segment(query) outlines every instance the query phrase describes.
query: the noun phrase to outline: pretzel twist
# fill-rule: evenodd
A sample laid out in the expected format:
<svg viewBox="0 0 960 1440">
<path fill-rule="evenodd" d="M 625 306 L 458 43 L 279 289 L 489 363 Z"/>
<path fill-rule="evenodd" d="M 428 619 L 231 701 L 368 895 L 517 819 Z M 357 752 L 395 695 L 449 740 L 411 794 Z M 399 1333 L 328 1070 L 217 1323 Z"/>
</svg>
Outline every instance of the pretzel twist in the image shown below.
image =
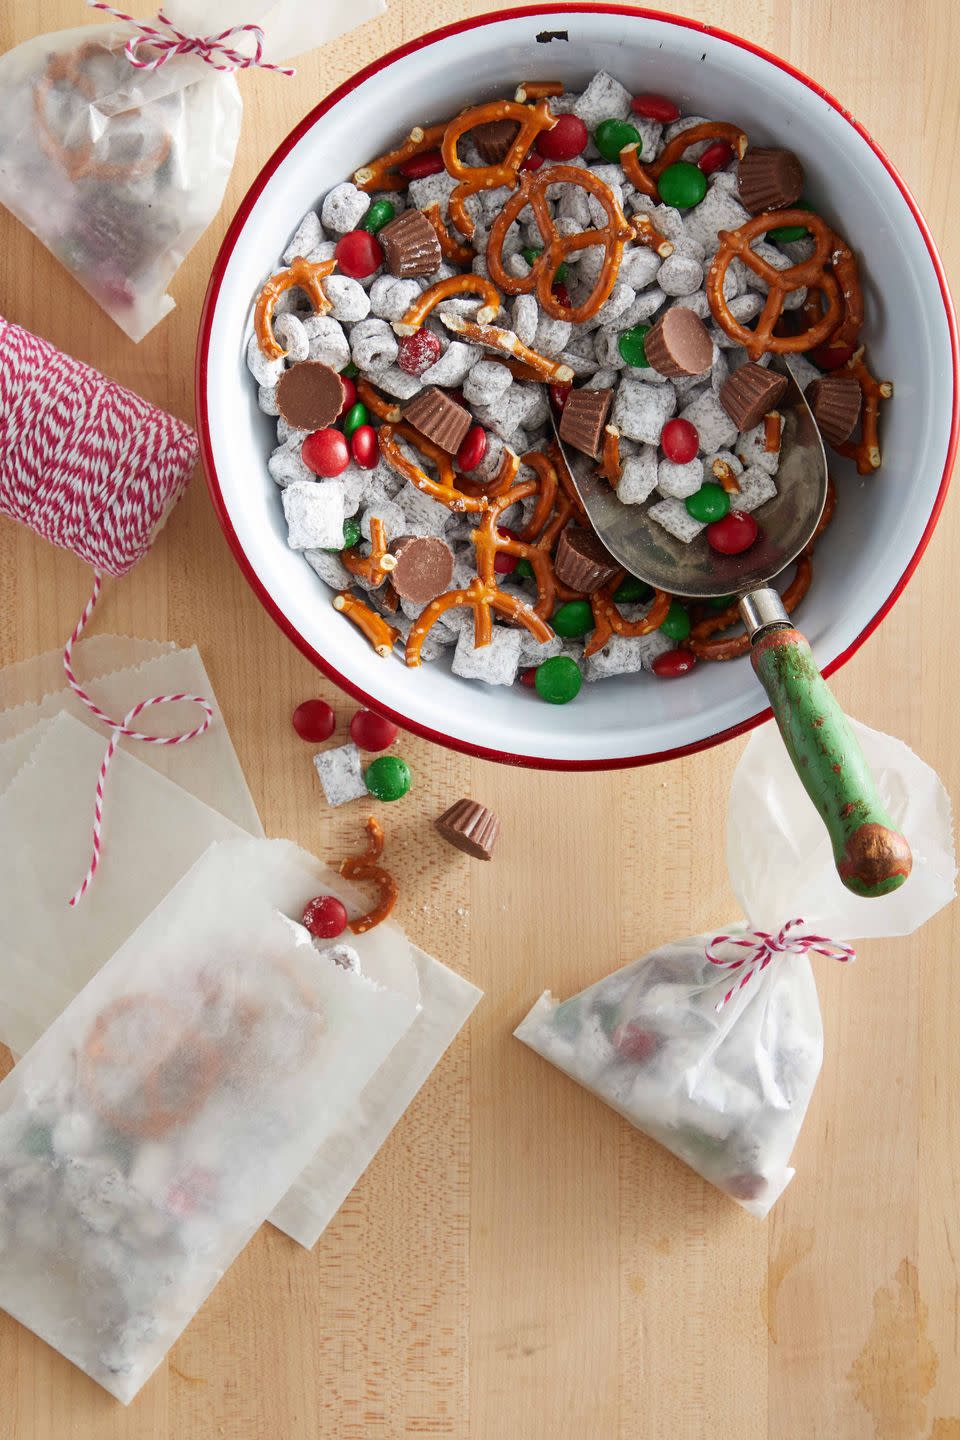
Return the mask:
<svg viewBox="0 0 960 1440">
<path fill-rule="evenodd" d="M 423 212 L 435 231 L 443 255 L 445 259 L 459 265 L 468 266 L 472 264 L 475 252 L 468 246 L 451 235 L 441 216 L 439 203 L 435 202 L 425 208 Z"/>
<path fill-rule="evenodd" d="M 362 579 L 375 588 L 383 584 L 397 564 L 397 558 L 388 552 L 385 527 L 380 517 L 372 517 L 370 522 L 371 540 L 369 553 L 365 556 L 360 554 L 359 545 L 340 552 L 340 560 L 349 573 Z"/>
<path fill-rule="evenodd" d="M 387 400 L 366 377 L 359 375 L 355 381 L 358 400 L 362 401 L 367 410 L 381 420 L 395 424 L 402 418 L 402 410 L 399 405 Z"/>
<path fill-rule="evenodd" d="M 541 381 L 567 383 L 573 380 L 573 369 L 564 363 L 549 359 L 525 345 L 513 332 L 497 326 L 470 321 L 460 314 L 444 314 L 440 316 L 442 323 L 463 341 L 488 347 L 513 357 L 525 365 L 528 376 Z"/>
<path fill-rule="evenodd" d="M 718 231 L 719 246 L 707 275 L 706 292 L 713 317 L 729 337 L 744 347 L 753 361 L 768 351 L 778 353 L 806 351 L 821 343 L 837 327 L 842 308 L 840 288 L 829 268 L 835 237 L 827 223 L 820 217 L 803 210 L 784 210 L 755 216 L 734 231 Z M 727 269 L 734 256 L 739 257 L 744 264 L 768 284 L 768 295 L 755 329 L 751 330 L 737 321 L 730 309 L 723 290 Z M 815 249 L 809 259 L 778 271 L 751 248 L 751 242 L 775 226 L 803 224 L 815 238 Z M 805 333 L 775 336 L 774 331 L 788 293 L 802 286 L 813 286 L 822 292 L 827 304 L 826 312 Z"/>
<path fill-rule="evenodd" d="M 470 273 L 447 277 L 431 285 L 408 309 L 399 321 L 394 322 L 393 329 L 400 335 L 411 334 L 418 330 L 440 302 L 453 296 L 472 293 L 480 296 L 484 303 L 477 313 L 478 322 L 485 323 L 494 319 L 499 311 L 502 297 L 492 282 L 483 276 Z"/>
<path fill-rule="evenodd" d="M 880 402 L 892 397 L 894 390 L 892 381 L 879 381 L 872 375 L 866 364 L 864 347 L 860 346 L 844 368 L 851 372 L 859 382 L 863 400 L 860 418 L 860 440 L 849 440 L 833 447 L 840 455 L 855 460 L 858 473 L 862 475 L 870 474 L 881 467 L 882 460 L 878 428 Z"/>
<path fill-rule="evenodd" d="M 270 277 L 259 292 L 254 315 L 254 327 L 261 352 L 270 359 L 281 359 L 286 353 L 276 340 L 273 331 L 273 318 L 276 304 L 281 294 L 292 288 L 298 287 L 306 293 L 317 316 L 324 316 L 333 308 L 320 282 L 334 271 L 336 262 L 332 259 L 319 262 L 312 262 L 297 256 L 290 266 Z"/>
<path fill-rule="evenodd" d="M 378 898 L 376 904 L 364 914 L 348 923 L 348 927 L 352 933 L 357 935 L 365 933 L 388 918 L 396 903 L 398 896 L 398 887 L 393 875 L 375 862 L 381 858 L 384 842 L 383 828 L 374 816 L 366 820 L 367 848 L 360 855 L 345 858 L 339 865 L 339 873 L 345 878 L 372 883 L 378 888 Z"/>
<path fill-rule="evenodd" d="M 647 614 L 633 621 L 626 620 L 619 611 L 613 595 L 627 572 L 620 570 L 606 585 L 593 592 L 589 597 L 594 617 L 594 629 L 584 649 L 584 657 L 587 658 L 602 649 L 614 635 L 633 638 L 649 634 L 658 629 L 668 614 L 672 598 L 668 592 L 656 590 Z"/>
<path fill-rule="evenodd" d="M 500 495 L 513 484 L 520 466 L 520 458 L 509 447 L 505 446 L 501 458 L 497 472 L 491 480 L 471 479 L 461 473 L 456 472 L 456 484 L 461 493 L 473 497 L 485 496 L 489 501 Z"/>
<path fill-rule="evenodd" d="M 537 498 L 531 516 L 520 536 L 523 541 L 532 542 L 539 537 L 549 519 L 557 497 L 559 485 L 556 467 L 548 455 L 540 451 L 532 450 L 525 453 L 522 458 L 524 464 L 535 472 L 538 482 Z"/>
<path fill-rule="evenodd" d="M 415 126 L 405 141 L 397 148 L 380 156 L 354 172 L 353 180 L 358 189 L 367 192 L 374 190 L 397 191 L 405 189 L 408 183 L 407 177 L 394 173 L 397 167 L 415 156 L 439 147 L 446 127 L 446 122 L 428 127 Z"/>
<path fill-rule="evenodd" d="M 347 591 L 341 591 L 333 599 L 333 607 L 353 622 L 370 643 L 378 655 L 383 658 L 389 655 L 400 636 L 400 632 L 381 615 L 376 612 L 362 600 Z"/>
<path fill-rule="evenodd" d="M 495 562 L 497 553 L 503 553 L 527 560 L 533 569 L 538 591 L 538 600 L 533 610 L 545 621 L 555 609 L 556 587 L 551 556 L 543 547 L 510 537 L 499 530 L 498 521 L 505 510 L 538 492 L 540 485 L 539 479 L 521 482 L 494 500 L 471 535 L 476 554 L 478 575 L 484 586 L 497 586 Z"/>
<path fill-rule="evenodd" d="M 402 421 L 394 424 L 388 422 L 381 425 L 378 434 L 381 455 L 390 467 L 424 493 L 456 512 L 481 512 L 487 508 L 487 494 L 467 493 L 456 484 L 458 479 L 451 456 L 406 422 Z M 398 443 L 400 437 L 436 466 L 439 478 L 432 480 L 421 467 L 404 455 Z"/>
<path fill-rule="evenodd" d="M 491 610 L 504 615 L 508 619 L 524 625 L 542 644 L 552 638 L 553 632 L 533 609 L 515 596 L 502 593 L 495 584 L 486 584 L 476 575 L 467 588 L 450 591 L 438 597 L 427 606 L 415 622 L 408 635 L 406 647 L 406 664 L 417 668 L 421 663 L 421 650 L 424 639 L 441 615 L 450 609 L 467 605 L 474 611 L 474 646 L 480 648 L 490 643 L 492 636 Z"/>
<path fill-rule="evenodd" d="M 467 239 L 474 235 L 475 223 L 466 210 L 466 200 L 478 191 L 504 187 L 516 187 L 521 166 L 538 134 L 554 127 L 557 121 L 545 99 L 540 99 L 532 106 L 504 100 L 491 102 L 469 109 L 449 123 L 444 134 L 441 151 L 448 174 L 459 182 L 448 198 L 448 209 L 452 222 Z M 457 149 L 459 139 L 466 133 L 480 125 L 505 119 L 517 121 L 518 130 L 503 159 L 499 163 L 477 166 L 467 166 L 460 160 Z"/>
<path fill-rule="evenodd" d="M 634 237 L 634 228 L 627 220 L 610 187 L 588 170 L 573 165 L 557 164 L 522 174 L 518 188 L 501 209 L 491 226 L 487 247 L 487 263 L 491 278 L 506 294 L 535 293 L 541 310 L 552 317 L 579 324 L 595 315 L 612 292 L 626 241 Z M 547 188 L 559 184 L 575 184 L 597 198 L 608 218 L 606 226 L 565 235 L 559 235 L 547 201 Z M 576 307 L 565 306 L 553 291 L 554 274 L 567 255 L 601 244 L 604 250 L 603 262 L 593 291 Z M 503 246 L 508 231 L 528 203 L 533 211 L 544 247 L 525 277 L 509 274 L 504 265 Z"/>
<path fill-rule="evenodd" d="M 742 158 L 746 151 L 748 143 L 747 135 L 736 126 L 727 123 L 708 121 L 683 130 L 665 145 L 658 158 L 647 165 L 641 163 L 636 142 L 624 148 L 620 153 L 619 160 L 627 179 L 642 193 L 653 199 L 659 199 L 658 180 L 666 168 L 682 158 L 690 147 L 705 140 L 723 140 L 730 144 L 737 158 Z"/>
</svg>

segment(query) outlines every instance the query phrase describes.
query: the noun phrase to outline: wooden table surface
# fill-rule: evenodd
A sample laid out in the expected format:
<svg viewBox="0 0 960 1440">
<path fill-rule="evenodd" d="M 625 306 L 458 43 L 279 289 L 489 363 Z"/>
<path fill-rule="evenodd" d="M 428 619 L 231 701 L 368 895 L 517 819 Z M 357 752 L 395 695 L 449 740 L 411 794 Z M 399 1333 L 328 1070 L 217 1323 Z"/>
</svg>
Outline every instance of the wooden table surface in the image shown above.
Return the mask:
<svg viewBox="0 0 960 1440">
<path fill-rule="evenodd" d="M 265 1226 L 128 1411 L 29 1333 L 0 1315 L 0 1440 L 448 1440 L 960 1440 L 957 1237 L 960 1115 L 960 909 L 950 908 L 911 941 L 863 945 L 857 966 L 817 965 L 826 1036 L 824 1069 L 795 1156 L 798 1176 L 765 1224 L 756 1222 L 511 1038 L 511 1030 L 544 986 L 567 995 L 664 939 L 709 928 L 733 912 L 718 833 L 740 742 L 673 764 L 604 776 L 535 775 L 472 761 L 409 737 L 402 746 L 416 773 L 416 793 L 391 816 L 393 862 L 403 887 L 399 915 L 417 941 L 486 989 L 486 999 L 311 1254 Z M 322 804 L 306 751 L 288 723 L 295 702 L 322 693 L 347 717 L 352 707 L 276 630 L 233 565 L 199 476 L 151 556 L 104 600 L 98 628 L 199 644 L 268 831 L 335 857 L 357 823 Z M 686 11 L 775 50 L 840 96 L 884 146 L 918 196 L 956 282 L 960 263 L 958 184 L 960 6 L 946 0 L 687 0 Z M 254 73 L 240 77 L 247 111 L 235 169 L 222 210 L 174 280 L 177 308 L 140 346 L 132 346 L 17 222 L 0 215 L 0 309 L 185 418 L 192 413 L 192 360 L 201 294 L 225 225 L 265 157 L 316 99 L 377 54 L 451 18 L 493 8 L 489 0 L 392 0 L 388 15 L 299 62 L 295 80 Z M 960 507 L 949 504 L 921 568 L 889 619 L 834 682 L 840 700 L 861 720 L 904 737 L 957 789 L 955 573 Z M 83 565 L 8 521 L 0 521 L 0 665 L 58 645 L 73 626 L 91 582 Z M 501 812 L 505 831 L 496 863 L 481 867 L 432 840 L 428 821 L 453 796 L 480 795 Z M 0 44 L 79 22 L 76 0 L 2 0 Z"/>
</svg>

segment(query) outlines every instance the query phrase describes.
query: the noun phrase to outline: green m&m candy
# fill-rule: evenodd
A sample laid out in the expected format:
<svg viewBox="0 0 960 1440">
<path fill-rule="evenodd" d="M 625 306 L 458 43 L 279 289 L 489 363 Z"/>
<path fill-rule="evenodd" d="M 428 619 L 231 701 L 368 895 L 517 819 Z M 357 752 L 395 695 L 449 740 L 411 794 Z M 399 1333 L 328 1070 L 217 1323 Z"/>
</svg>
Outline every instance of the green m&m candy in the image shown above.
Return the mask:
<svg viewBox="0 0 960 1440">
<path fill-rule="evenodd" d="M 521 249 L 521 255 L 532 268 L 543 253 L 541 248 L 530 246 Z M 566 262 L 561 262 L 554 274 L 552 283 L 560 283 L 565 281 L 569 272 Z"/>
<path fill-rule="evenodd" d="M 580 669 L 571 657 L 562 655 L 553 657 L 543 662 L 535 672 L 535 688 L 542 699 L 553 704 L 564 704 L 573 700 L 581 690 L 582 680 Z"/>
<path fill-rule="evenodd" d="M 691 624 L 689 614 L 683 605 L 677 600 L 673 600 L 666 616 L 659 628 L 670 639 L 679 642 L 687 638 L 690 632 Z"/>
<path fill-rule="evenodd" d="M 659 195 L 663 203 L 682 210 L 697 205 L 705 197 L 707 186 L 707 178 L 698 166 L 685 161 L 678 161 L 666 167 L 660 176 L 658 182 Z"/>
<path fill-rule="evenodd" d="M 585 600 L 574 600 L 561 605 L 553 615 L 551 623 L 556 633 L 565 638 L 575 638 L 583 635 L 594 628 L 593 612 L 590 603 Z"/>
<path fill-rule="evenodd" d="M 381 199 L 372 204 L 361 221 L 359 227 L 371 233 L 375 234 L 393 219 L 396 213 L 395 207 L 389 200 Z"/>
<path fill-rule="evenodd" d="M 364 780 L 370 794 L 381 801 L 388 802 L 400 799 L 409 791 L 411 783 L 411 772 L 409 766 L 401 757 L 394 755 L 382 755 L 372 762 L 364 774 Z"/>
<path fill-rule="evenodd" d="M 620 333 L 618 340 L 618 349 L 621 356 L 629 365 L 640 368 L 649 368 L 649 362 L 646 356 L 645 347 L 645 338 L 651 327 L 647 325 L 639 324 Z"/>
<path fill-rule="evenodd" d="M 621 582 L 614 593 L 614 599 L 618 604 L 639 603 L 649 599 L 652 593 L 651 589 L 645 582 L 634 576 L 628 575 Z"/>
<path fill-rule="evenodd" d="M 702 523 L 708 524 L 724 518 L 730 510 L 730 498 L 721 486 L 713 482 L 705 482 L 696 493 L 686 498 L 685 502 L 686 508 L 691 517 Z"/>
<path fill-rule="evenodd" d="M 526 579 L 531 579 L 535 578 L 533 567 L 525 557 L 521 557 L 517 562 L 514 572 L 516 576 Z"/>
<path fill-rule="evenodd" d="M 605 159 L 611 162 L 617 162 L 624 147 L 633 144 L 638 145 L 637 154 L 639 159 L 642 145 L 641 136 L 634 126 L 623 120 L 612 118 L 601 121 L 595 130 L 593 138 L 598 150 Z"/>
<path fill-rule="evenodd" d="M 363 425 L 367 424 L 369 419 L 367 410 L 363 403 L 358 401 L 348 411 L 343 422 L 343 430 L 346 437 L 350 438 L 356 429 Z"/>
<path fill-rule="evenodd" d="M 720 611 L 724 610 L 734 603 L 735 597 L 730 595 L 712 597 L 705 602 L 711 608 Z"/>
<path fill-rule="evenodd" d="M 777 227 L 767 232 L 767 238 L 777 243 L 793 242 L 801 239 L 809 233 L 807 227 L 802 225 L 789 225 Z M 798 201 L 788 208 L 795 209 L 812 210 L 812 206 L 803 201 Z"/>
<path fill-rule="evenodd" d="M 361 537 L 360 523 L 352 517 L 344 520 L 343 533 L 343 541 L 342 545 L 331 550 L 326 553 L 337 553 L 342 550 L 349 549 L 360 543 Z"/>
<path fill-rule="evenodd" d="M 343 376 L 349 378 L 356 378 L 359 374 L 359 370 L 356 364 L 351 361 L 344 366 L 339 373 Z"/>
</svg>

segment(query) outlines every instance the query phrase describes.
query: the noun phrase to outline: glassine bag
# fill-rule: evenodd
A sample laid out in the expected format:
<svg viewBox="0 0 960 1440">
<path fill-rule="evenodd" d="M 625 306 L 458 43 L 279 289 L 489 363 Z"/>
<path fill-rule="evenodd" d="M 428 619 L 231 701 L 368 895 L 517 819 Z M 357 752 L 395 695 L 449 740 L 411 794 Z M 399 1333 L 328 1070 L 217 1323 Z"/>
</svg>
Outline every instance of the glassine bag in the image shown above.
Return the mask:
<svg viewBox="0 0 960 1440">
<path fill-rule="evenodd" d="M 937 775 L 900 741 L 854 724 L 884 803 L 913 848 L 914 871 L 902 889 L 879 899 L 861 899 L 842 887 L 826 835 L 771 725 L 752 736 L 733 778 L 727 819 L 727 853 L 731 884 L 746 911 L 747 921 L 728 928 L 724 935 L 702 934 L 662 946 L 560 1004 L 545 992 L 515 1032 L 518 1038 L 577 1080 L 758 1218 L 764 1217 L 795 1173 L 789 1163 L 824 1057 L 821 1016 L 809 953 L 846 961 L 855 956 L 847 941 L 857 936 L 904 935 L 916 929 L 954 897 L 956 869 L 949 800 Z"/>
</svg>

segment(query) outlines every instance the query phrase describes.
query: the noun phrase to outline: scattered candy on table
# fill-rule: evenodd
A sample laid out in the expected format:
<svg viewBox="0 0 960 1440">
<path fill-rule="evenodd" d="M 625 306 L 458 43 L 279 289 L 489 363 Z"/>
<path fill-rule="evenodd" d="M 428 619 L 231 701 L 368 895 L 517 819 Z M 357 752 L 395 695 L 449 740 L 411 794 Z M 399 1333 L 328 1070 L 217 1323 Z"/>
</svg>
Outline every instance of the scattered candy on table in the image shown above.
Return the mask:
<svg viewBox="0 0 960 1440">
<path fill-rule="evenodd" d="M 501 833 L 501 823 L 498 816 L 487 807 L 470 799 L 463 799 L 454 803 L 435 820 L 434 825 L 440 835 L 450 844 L 472 857 L 485 861 L 490 861 Z"/>
<path fill-rule="evenodd" d="M 321 743 L 330 738 L 336 727 L 336 718 L 332 707 L 323 699 L 314 699 L 302 703 L 294 710 L 292 718 L 293 727 L 302 740 L 314 743 Z"/>
<path fill-rule="evenodd" d="M 360 749 L 376 753 L 387 748 L 396 740 L 400 728 L 387 718 L 370 709 L 359 709 L 352 717 L 349 728 L 351 738 Z"/>
<path fill-rule="evenodd" d="M 302 922 L 306 929 L 316 938 L 330 939 L 338 937 L 347 928 L 348 918 L 346 908 L 338 898 L 332 895 L 317 896 L 309 902 L 303 911 Z"/>
<path fill-rule="evenodd" d="M 363 774 L 367 791 L 376 798 L 385 802 L 397 801 L 409 792 L 412 777 L 409 765 L 399 755 L 384 755 L 371 763 Z"/>
</svg>

